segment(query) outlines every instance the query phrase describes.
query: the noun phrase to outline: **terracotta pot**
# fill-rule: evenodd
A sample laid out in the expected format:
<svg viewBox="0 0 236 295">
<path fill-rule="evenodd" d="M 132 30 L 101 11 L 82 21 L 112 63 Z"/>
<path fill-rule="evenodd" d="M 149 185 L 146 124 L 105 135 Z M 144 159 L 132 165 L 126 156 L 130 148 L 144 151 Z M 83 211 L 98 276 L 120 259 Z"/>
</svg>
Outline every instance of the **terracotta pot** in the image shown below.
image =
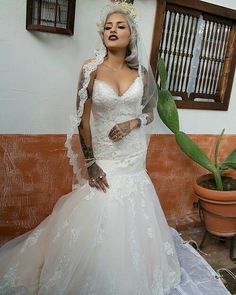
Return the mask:
<svg viewBox="0 0 236 295">
<path fill-rule="evenodd" d="M 193 183 L 193 189 L 199 200 L 201 209 L 203 214 L 203 217 L 207 231 L 213 234 L 218 236 L 229 237 L 236 236 L 236 191 L 218 191 L 205 188 L 199 185 L 202 181 L 208 179 L 213 178 L 212 174 L 208 174 L 200 177 Z"/>
</svg>

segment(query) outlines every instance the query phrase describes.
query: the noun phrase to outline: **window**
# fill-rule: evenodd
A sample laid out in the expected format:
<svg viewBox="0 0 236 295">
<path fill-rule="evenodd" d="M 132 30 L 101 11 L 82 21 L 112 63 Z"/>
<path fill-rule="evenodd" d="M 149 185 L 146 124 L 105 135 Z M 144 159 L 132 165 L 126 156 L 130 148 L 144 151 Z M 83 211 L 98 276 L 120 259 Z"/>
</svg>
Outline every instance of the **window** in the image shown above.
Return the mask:
<svg viewBox="0 0 236 295">
<path fill-rule="evenodd" d="M 27 6 L 26 29 L 29 30 L 34 30 L 46 32 L 57 33 L 62 34 L 73 35 L 74 27 L 75 5 L 75 0 L 27 0 Z"/>
<path fill-rule="evenodd" d="M 167 86 L 175 99 L 177 107 L 182 108 L 212 109 L 221 110 L 227 110 L 235 71 L 236 41 L 236 11 L 234 10 L 196 0 L 157 0 L 157 9 L 155 25 L 157 29 L 154 33 L 152 48 L 151 61 L 153 69 L 155 70 L 157 61 L 161 56 L 165 61 L 166 66 L 168 73 L 168 81 Z"/>
</svg>

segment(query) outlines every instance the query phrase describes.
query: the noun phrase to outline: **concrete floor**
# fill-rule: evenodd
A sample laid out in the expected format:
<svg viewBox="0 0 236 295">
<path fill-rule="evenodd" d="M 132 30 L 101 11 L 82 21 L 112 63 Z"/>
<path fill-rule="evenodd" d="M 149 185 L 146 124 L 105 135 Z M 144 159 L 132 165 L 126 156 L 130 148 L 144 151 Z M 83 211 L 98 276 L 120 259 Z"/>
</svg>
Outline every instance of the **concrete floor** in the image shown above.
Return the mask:
<svg viewBox="0 0 236 295">
<path fill-rule="evenodd" d="M 229 240 L 225 240 L 221 241 L 217 238 L 209 235 L 206 240 L 202 249 L 200 250 L 206 254 L 200 253 L 203 257 L 212 267 L 216 271 L 220 269 L 225 268 L 231 270 L 236 276 L 236 261 L 233 262 L 229 257 L 229 247 L 230 243 Z M 198 227 L 196 228 L 187 229 L 183 230 L 179 230 L 183 239 L 188 241 L 192 240 L 196 241 L 199 246 L 204 234 L 204 227 Z M 225 271 L 222 270 L 218 272 L 222 275 L 222 280 L 229 291 L 232 295 L 236 295 L 236 279 L 234 279 Z M 236 244 L 234 248 L 234 256 L 236 256 Z"/>
</svg>

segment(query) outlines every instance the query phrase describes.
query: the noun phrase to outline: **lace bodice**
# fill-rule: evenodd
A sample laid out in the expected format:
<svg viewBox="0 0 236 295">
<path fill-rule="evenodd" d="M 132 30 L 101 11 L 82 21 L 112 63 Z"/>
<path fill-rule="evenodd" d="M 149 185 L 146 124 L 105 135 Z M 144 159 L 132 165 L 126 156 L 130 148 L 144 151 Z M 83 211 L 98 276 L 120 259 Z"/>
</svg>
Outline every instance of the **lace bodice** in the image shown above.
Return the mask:
<svg viewBox="0 0 236 295">
<path fill-rule="evenodd" d="M 143 93 L 143 86 L 141 77 L 137 77 L 129 87 L 122 95 L 118 95 L 111 85 L 101 80 L 95 80 L 94 84 L 92 102 L 91 129 L 94 154 L 97 159 L 120 159 L 124 160 L 128 157 L 134 157 L 142 154 L 146 152 L 146 138 L 142 128 L 138 128 L 131 131 L 130 134 L 119 141 L 113 142 L 108 136 L 109 132 L 114 125 L 137 117 L 142 111 L 141 101 Z"/>
</svg>

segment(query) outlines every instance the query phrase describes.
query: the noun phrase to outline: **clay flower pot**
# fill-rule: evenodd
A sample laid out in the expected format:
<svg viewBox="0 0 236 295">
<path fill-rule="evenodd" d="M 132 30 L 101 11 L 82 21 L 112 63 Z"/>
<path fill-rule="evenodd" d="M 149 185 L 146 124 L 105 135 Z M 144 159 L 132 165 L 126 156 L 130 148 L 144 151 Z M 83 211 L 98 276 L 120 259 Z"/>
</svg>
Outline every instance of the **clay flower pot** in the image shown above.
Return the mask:
<svg viewBox="0 0 236 295">
<path fill-rule="evenodd" d="M 199 184 L 203 181 L 214 177 L 210 174 L 199 177 L 193 184 L 193 189 L 199 200 L 200 208 L 202 212 L 205 225 L 207 231 L 215 235 L 225 237 L 231 237 L 236 236 L 236 191 L 221 191 L 204 188 Z"/>
</svg>

